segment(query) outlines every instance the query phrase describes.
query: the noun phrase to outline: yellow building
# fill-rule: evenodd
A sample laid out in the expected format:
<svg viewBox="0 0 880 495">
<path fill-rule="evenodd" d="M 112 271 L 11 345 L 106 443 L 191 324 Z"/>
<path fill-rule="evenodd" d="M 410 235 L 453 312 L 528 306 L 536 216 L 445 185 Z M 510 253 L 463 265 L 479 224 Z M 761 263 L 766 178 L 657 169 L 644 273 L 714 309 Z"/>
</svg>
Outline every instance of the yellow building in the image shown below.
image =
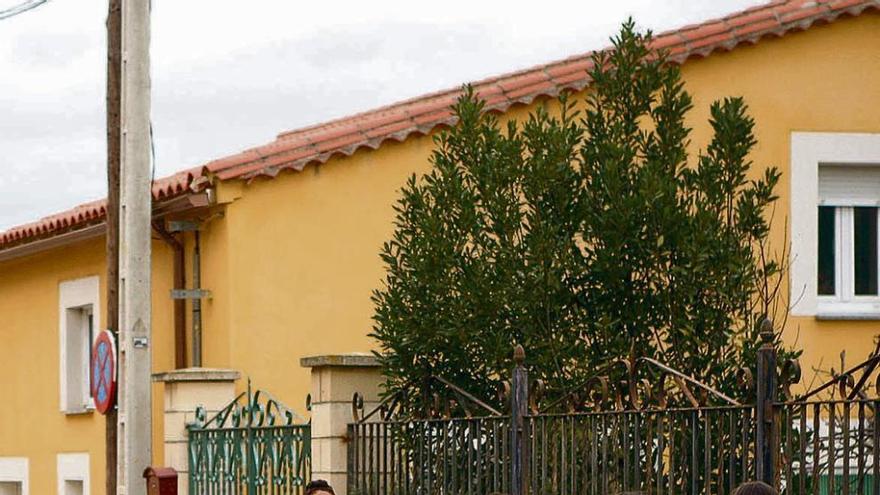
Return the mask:
<svg viewBox="0 0 880 495">
<path fill-rule="evenodd" d="M 370 292 L 382 282 L 383 269 L 377 253 L 392 231 L 392 207 L 407 176 L 427 171 L 433 133 L 453 123 L 448 108 L 459 92 L 451 89 L 313 127 L 280 134 L 273 142 L 158 180 L 154 188 L 156 222 L 173 231 L 171 221 L 199 222 L 200 285 L 212 294 L 202 305 L 202 366 L 235 369 L 301 412 L 308 390 L 308 373 L 298 366 L 300 356 L 372 349 Z M 880 203 L 880 3 L 874 0 L 791 1 L 770 4 L 658 36 L 655 44 L 670 50 L 695 101 L 690 120 L 693 152 L 709 143 L 708 113 L 710 102 L 728 95 L 744 95 L 755 121 L 758 145 L 752 157 L 757 168 L 776 164 L 783 172 L 773 240 L 779 250 L 790 240 L 793 262 L 789 287 L 794 304 L 784 337 L 804 348 L 803 367 L 838 365 L 842 349 L 853 363 L 867 355 L 880 328 L 880 298 L 877 291 L 877 207 Z M 85 492 L 102 493 L 104 480 L 104 418 L 90 409 L 85 371 L 89 335 L 107 326 L 105 308 L 104 201 L 97 201 L 0 234 L 0 311 L 3 315 L 0 386 L 5 402 L 0 411 L 0 493 L 65 493 L 64 479 L 81 480 Z M 192 303 L 176 306 L 170 295 L 183 251 L 186 287 L 192 287 L 195 233 L 156 233 L 153 243 L 153 369 L 157 372 L 192 365 Z M 537 105 L 550 104 L 562 90 L 585 91 L 589 53 L 474 84 L 492 110 L 520 119 Z M 161 388 L 154 386 L 154 463 L 162 465 Z M 176 251 L 168 237 L 179 239 L 183 247 Z"/>
</svg>

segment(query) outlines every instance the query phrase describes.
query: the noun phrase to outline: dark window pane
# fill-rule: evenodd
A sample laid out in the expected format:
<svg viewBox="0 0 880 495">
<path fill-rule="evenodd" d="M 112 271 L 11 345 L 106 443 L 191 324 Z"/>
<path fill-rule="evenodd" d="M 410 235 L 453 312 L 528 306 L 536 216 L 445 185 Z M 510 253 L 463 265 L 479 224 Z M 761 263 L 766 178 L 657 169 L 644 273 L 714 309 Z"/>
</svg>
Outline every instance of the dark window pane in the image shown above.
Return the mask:
<svg viewBox="0 0 880 495">
<path fill-rule="evenodd" d="M 819 206 L 818 237 L 818 295 L 835 295 L 835 207 Z"/>
<path fill-rule="evenodd" d="M 878 263 L 877 254 L 877 207 L 855 207 L 854 212 L 854 269 L 855 295 L 878 295 L 877 274 Z"/>
</svg>

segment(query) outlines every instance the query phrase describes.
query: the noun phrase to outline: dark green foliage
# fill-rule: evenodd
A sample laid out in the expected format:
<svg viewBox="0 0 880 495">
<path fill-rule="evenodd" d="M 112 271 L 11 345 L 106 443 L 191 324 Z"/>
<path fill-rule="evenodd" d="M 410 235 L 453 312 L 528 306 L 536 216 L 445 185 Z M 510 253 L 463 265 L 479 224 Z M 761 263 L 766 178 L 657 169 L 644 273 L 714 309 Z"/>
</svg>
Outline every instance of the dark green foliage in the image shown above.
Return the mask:
<svg viewBox="0 0 880 495">
<path fill-rule="evenodd" d="M 373 294 L 376 307 L 374 337 L 379 341 L 388 392 L 424 385 L 427 375 L 440 376 L 489 401 L 511 366 L 511 352 L 515 343 L 524 345 L 531 374 L 547 383 L 550 400 L 593 374 L 599 366 L 634 353 L 655 358 L 735 395 L 735 369 L 753 365 L 756 321 L 765 314 L 776 314 L 783 263 L 772 260 L 766 246 L 779 171 L 771 167 L 757 180 L 749 179 L 754 124 L 741 97 L 713 103 L 710 123 L 715 133 L 705 152 L 689 163 L 685 115 L 692 106 L 677 67 L 647 48 L 651 36 L 637 33 L 629 21 L 613 41 L 615 49 L 595 55 L 591 89 L 581 112 L 562 95 L 559 118 L 540 107 L 524 122 L 502 126 L 467 86 L 455 107 L 459 124 L 436 137 L 431 171 L 422 178 L 410 177 L 397 204 L 394 237 L 384 245 L 381 257 L 388 270 L 384 287 Z M 777 314 L 777 328 L 783 324 L 784 315 Z"/>
</svg>

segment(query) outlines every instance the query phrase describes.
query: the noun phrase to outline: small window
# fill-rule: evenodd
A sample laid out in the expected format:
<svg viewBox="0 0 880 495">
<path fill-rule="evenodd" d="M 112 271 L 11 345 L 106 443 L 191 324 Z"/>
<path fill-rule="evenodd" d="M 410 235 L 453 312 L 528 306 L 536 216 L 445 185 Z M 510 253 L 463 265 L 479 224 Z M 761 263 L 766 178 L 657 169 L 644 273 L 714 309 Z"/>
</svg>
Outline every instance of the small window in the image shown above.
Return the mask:
<svg viewBox="0 0 880 495">
<path fill-rule="evenodd" d="M 834 295 L 836 290 L 835 273 L 835 210 L 833 207 L 819 206 L 818 237 L 818 279 L 817 283 L 819 295 Z"/>
<path fill-rule="evenodd" d="M 880 249 L 878 209 L 880 205 L 880 133 L 804 132 L 791 132 L 790 175 L 790 213 L 789 302 L 792 315 L 815 317 L 819 319 L 859 319 L 880 321 Z"/>
<path fill-rule="evenodd" d="M 819 164 L 819 190 L 817 256 L 817 294 L 819 298 L 820 310 L 829 314 L 868 314 L 864 308 L 870 308 L 880 302 L 878 273 L 880 266 L 880 247 L 878 243 L 878 206 L 880 202 L 880 167 L 861 166 L 829 165 Z"/>
<path fill-rule="evenodd" d="M 4 457 L 0 457 L 0 495 L 28 495 L 28 490 L 29 464 L 27 458 Z"/>
<path fill-rule="evenodd" d="M 22 482 L 8 481 L 0 481 L 0 495 L 22 495 Z"/>
<path fill-rule="evenodd" d="M 836 296 L 843 301 L 851 300 L 856 296 L 878 296 L 878 207 L 842 207 L 820 206 L 818 224 L 818 264 L 817 293 L 821 296 Z"/>
<path fill-rule="evenodd" d="M 855 296 L 866 295 L 877 296 L 878 281 L 877 279 L 878 265 L 877 224 L 877 207 L 854 207 L 853 211 L 854 265 L 853 270 L 855 287 L 854 292 Z"/>
<path fill-rule="evenodd" d="M 82 495 L 90 493 L 89 480 L 89 455 L 86 453 L 68 453 L 57 455 L 57 465 L 58 495 Z"/>
<path fill-rule="evenodd" d="M 84 410 L 91 407 L 91 385 L 90 380 L 91 348 L 94 332 L 94 307 L 90 304 L 66 309 L 67 357 L 67 402 L 68 410 Z"/>
<path fill-rule="evenodd" d="M 83 481 L 81 480 L 64 480 L 64 491 L 62 495 L 84 495 Z"/>
<path fill-rule="evenodd" d="M 91 393 L 90 372 L 91 348 L 98 329 L 97 319 L 98 313 L 98 277 L 85 278 L 60 283 L 60 309 L 59 307 L 61 343 L 60 369 L 61 373 L 61 410 L 69 414 L 84 413 L 94 408 Z"/>
</svg>

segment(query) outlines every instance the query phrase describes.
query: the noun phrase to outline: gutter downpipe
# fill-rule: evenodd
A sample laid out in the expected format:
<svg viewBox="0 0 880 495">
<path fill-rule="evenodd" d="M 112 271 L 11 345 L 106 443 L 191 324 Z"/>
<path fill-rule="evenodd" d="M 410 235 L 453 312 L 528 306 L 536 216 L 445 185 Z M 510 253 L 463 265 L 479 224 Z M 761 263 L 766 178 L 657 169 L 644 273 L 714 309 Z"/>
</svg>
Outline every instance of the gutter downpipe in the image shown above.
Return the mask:
<svg viewBox="0 0 880 495">
<path fill-rule="evenodd" d="M 175 299 L 173 308 L 174 328 L 175 369 L 187 368 L 186 331 L 186 301 L 182 299 Z M 173 289 L 185 289 L 185 252 L 184 245 L 174 236 L 166 230 L 160 222 L 153 222 L 154 229 L 171 248 L 173 252 Z"/>
<path fill-rule="evenodd" d="M 193 326 L 192 330 L 193 348 L 193 367 L 202 367 L 202 313 L 201 308 L 202 300 L 197 297 L 192 300 L 192 322 Z M 194 233 L 193 275 L 193 287 L 196 291 L 201 289 L 200 274 L 200 233 L 197 229 Z"/>
</svg>

